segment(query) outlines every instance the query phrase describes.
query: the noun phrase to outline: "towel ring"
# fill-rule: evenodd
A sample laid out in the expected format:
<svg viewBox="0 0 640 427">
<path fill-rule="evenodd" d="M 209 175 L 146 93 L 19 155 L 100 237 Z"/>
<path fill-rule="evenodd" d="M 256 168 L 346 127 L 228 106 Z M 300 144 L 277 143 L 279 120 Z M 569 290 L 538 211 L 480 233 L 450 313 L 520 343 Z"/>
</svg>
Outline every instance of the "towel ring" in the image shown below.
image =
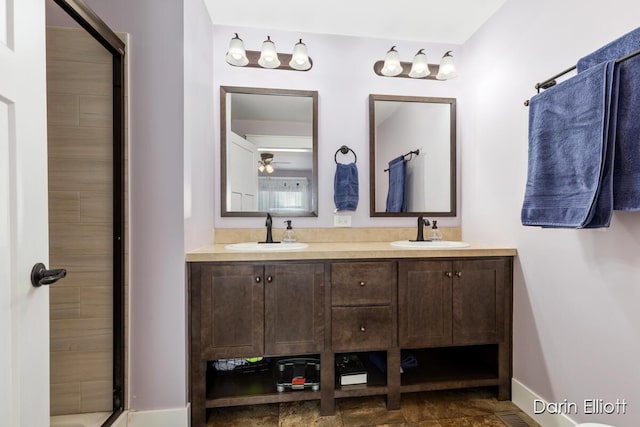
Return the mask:
<svg viewBox="0 0 640 427">
<path fill-rule="evenodd" d="M 352 152 L 354 156 L 354 163 L 357 163 L 357 156 L 355 152 L 352 149 L 345 145 L 343 145 L 335 152 L 334 159 L 335 163 L 338 164 L 337 157 L 338 153 L 340 152 L 340 153 L 345 155 L 349 153 L 350 152 Z"/>
</svg>

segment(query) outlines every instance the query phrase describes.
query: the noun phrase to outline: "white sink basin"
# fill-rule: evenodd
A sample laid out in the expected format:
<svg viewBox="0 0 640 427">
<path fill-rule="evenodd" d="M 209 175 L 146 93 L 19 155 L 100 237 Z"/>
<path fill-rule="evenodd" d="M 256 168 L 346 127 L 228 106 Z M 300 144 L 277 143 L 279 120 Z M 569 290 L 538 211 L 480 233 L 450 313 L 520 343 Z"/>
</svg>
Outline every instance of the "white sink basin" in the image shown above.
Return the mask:
<svg viewBox="0 0 640 427">
<path fill-rule="evenodd" d="M 419 241 L 401 240 L 403 241 L 398 241 L 390 242 L 391 246 L 402 248 L 417 249 L 430 249 L 434 250 L 449 249 L 453 249 L 462 248 L 470 246 L 470 244 L 465 242 L 457 241 Z"/>
<path fill-rule="evenodd" d="M 303 249 L 308 247 L 308 244 L 304 243 L 295 242 L 291 243 L 270 243 L 247 242 L 243 243 L 238 243 L 226 245 L 224 249 L 239 251 L 255 252 L 256 251 L 264 252 L 279 251 L 283 251 L 298 250 Z"/>
</svg>

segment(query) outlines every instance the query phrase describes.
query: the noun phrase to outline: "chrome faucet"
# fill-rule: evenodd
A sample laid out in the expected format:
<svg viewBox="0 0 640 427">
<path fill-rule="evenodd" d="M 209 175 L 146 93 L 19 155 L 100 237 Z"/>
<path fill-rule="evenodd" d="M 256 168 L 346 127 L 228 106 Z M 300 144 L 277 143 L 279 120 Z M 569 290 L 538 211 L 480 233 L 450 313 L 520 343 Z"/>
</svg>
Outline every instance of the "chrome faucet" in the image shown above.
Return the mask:
<svg viewBox="0 0 640 427">
<path fill-rule="evenodd" d="M 424 218 L 422 217 L 424 216 L 419 216 L 417 219 L 417 236 L 415 241 L 425 241 L 423 233 L 423 227 L 425 226 L 429 226 L 430 224 L 429 220 Z"/>
<path fill-rule="evenodd" d="M 272 219 L 271 215 L 267 212 L 266 223 L 265 221 L 266 231 L 266 236 L 265 243 L 274 243 L 272 235 Z"/>
</svg>

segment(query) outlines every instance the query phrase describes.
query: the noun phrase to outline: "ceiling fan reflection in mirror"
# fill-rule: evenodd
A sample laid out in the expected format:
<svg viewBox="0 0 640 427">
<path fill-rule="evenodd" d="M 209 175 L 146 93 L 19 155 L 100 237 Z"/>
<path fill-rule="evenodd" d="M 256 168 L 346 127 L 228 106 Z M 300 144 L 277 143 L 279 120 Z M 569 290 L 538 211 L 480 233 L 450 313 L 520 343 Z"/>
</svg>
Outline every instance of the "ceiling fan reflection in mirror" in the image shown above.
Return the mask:
<svg viewBox="0 0 640 427">
<path fill-rule="evenodd" d="M 274 165 L 279 164 L 289 164 L 292 162 L 279 162 L 273 161 L 274 156 L 272 153 L 264 152 L 260 154 L 261 160 L 258 161 L 258 169 L 261 173 L 265 172 L 269 174 L 273 173 L 274 169 Z"/>
</svg>

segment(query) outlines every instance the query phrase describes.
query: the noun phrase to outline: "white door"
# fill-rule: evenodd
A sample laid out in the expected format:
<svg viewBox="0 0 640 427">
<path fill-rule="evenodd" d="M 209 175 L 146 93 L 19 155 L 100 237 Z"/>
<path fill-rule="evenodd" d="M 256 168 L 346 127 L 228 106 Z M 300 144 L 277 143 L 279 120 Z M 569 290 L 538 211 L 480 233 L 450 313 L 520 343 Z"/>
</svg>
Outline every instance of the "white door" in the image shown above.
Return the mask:
<svg viewBox="0 0 640 427">
<path fill-rule="evenodd" d="M 231 196 L 230 201 L 230 211 L 254 212 L 258 210 L 258 186 L 257 151 L 255 145 L 231 131 L 228 131 L 227 136 L 228 145 L 227 150 L 227 194 Z"/>
<path fill-rule="evenodd" d="M 46 122 L 45 0 L 0 0 L 0 422 L 4 426 L 49 426 L 49 293 L 47 286 L 33 287 L 30 282 L 30 274 L 35 262 L 48 263 L 47 137 Z"/>
</svg>

